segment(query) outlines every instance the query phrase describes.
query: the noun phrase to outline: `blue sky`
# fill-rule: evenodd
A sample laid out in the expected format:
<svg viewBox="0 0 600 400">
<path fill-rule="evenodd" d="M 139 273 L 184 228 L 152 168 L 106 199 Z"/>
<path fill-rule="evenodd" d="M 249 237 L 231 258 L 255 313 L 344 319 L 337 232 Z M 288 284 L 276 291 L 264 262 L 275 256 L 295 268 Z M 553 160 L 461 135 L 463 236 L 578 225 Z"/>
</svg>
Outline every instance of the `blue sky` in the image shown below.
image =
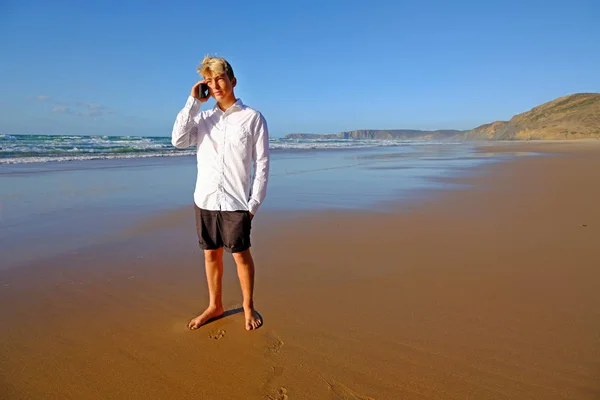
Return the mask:
<svg viewBox="0 0 600 400">
<path fill-rule="evenodd" d="M 0 133 L 96 134 L 169 136 L 176 114 L 184 104 L 191 86 L 198 80 L 196 68 L 205 53 L 223 56 L 230 61 L 238 78 L 237 97 L 265 114 L 273 137 L 294 132 L 329 133 L 355 129 L 438 129 L 442 128 L 465 129 L 513 115 L 560 96 L 577 92 L 600 92 L 600 0 L 551 1 L 327 1 L 234 1 L 219 2 L 47 1 L 5 0 L 0 2 Z"/>
</svg>

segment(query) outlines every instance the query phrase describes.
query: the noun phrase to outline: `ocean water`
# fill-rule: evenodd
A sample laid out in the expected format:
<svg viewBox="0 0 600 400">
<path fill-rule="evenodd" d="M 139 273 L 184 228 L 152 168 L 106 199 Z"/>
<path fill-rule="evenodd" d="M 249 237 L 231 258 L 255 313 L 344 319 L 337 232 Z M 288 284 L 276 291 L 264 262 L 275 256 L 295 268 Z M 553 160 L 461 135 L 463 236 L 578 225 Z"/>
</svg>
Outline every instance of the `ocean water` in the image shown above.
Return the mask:
<svg viewBox="0 0 600 400">
<path fill-rule="evenodd" d="M 177 151 L 178 158 L 154 156 L 175 153 L 168 138 L 160 138 L 24 137 L 9 139 L 5 135 L 3 141 L 4 161 L 0 168 L 0 269 L 12 267 L 95 244 L 150 216 L 183 207 L 192 207 L 197 162 L 192 151 Z M 274 140 L 267 198 L 261 208 L 261 213 L 315 210 L 357 210 L 386 211 L 391 203 L 416 202 L 452 186 L 437 179 L 477 173 L 483 165 L 504 160 L 521 154 L 496 154 L 477 151 L 470 143 L 398 142 L 393 143 L 343 140 L 333 141 L 296 141 Z M 99 159 L 91 159 L 95 151 Z"/>
<path fill-rule="evenodd" d="M 38 135 L 20 135 L 0 134 L 0 164 L 9 164 L 76 161 L 87 160 L 182 156 L 194 154 L 194 149 L 177 149 L 172 146 L 170 137 L 109 136 Z M 337 140 L 313 139 L 294 139 L 272 138 L 270 142 L 270 149 L 274 151 L 287 150 L 343 149 L 354 148 L 389 147 L 408 145 L 434 144 L 442 142 L 407 141 L 393 140 Z"/>
</svg>

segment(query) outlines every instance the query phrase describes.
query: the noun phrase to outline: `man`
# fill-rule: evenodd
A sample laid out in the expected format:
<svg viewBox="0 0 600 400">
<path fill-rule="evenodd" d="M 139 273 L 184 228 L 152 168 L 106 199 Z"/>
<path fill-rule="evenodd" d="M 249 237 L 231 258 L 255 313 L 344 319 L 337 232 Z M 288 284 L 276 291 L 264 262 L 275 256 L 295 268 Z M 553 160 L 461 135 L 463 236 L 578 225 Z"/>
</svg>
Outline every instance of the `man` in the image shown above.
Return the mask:
<svg viewBox="0 0 600 400">
<path fill-rule="evenodd" d="M 204 312 L 189 322 L 188 328 L 195 329 L 224 313 L 222 299 L 223 249 L 231 252 L 235 261 L 243 296 L 243 305 L 245 317 L 245 329 L 250 330 L 258 328 L 262 323 L 261 317 L 255 310 L 253 302 L 254 276 L 255 266 L 250 250 L 250 239 L 251 221 L 265 198 L 269 171 L 269 139 L 267 123 L 261 113 L 245 105 L 233 94 L 237 82 L 230 64 L 225 59 L 206 56 L 197 71 L 204 79 L 193 86 L 185 106 L 178 114 L 172 132 L 172 144 L 179 149 L 197 145 L 197 178 L 194 196 L 196 223 L 199 242 L 204 252 L 209 294 L 209 306 Z M 212 96 L 216 101 L 214 108 L 199 112 L 202 103 Z M 201 84 L 207 84 L 209 96 L 201 97 Z"/>
</svg>

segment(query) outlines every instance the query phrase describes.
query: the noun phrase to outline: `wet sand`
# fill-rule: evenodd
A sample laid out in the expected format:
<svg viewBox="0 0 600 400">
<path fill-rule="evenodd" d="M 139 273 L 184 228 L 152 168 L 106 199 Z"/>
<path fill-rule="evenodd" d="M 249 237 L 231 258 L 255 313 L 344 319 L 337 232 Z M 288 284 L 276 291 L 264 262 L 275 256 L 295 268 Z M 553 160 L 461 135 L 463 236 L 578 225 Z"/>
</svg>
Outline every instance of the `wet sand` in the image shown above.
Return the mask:
<svg viewBox="0 0 600 400">
<path fill-rule="evenodd" d="M 244 331 L 240 291 L 232 260 L 226 256 L 223 300 L 231 315 L 191 332 L 186 327 L 188 320 L 202 311 L 208 297 L 200 252 L 197 248 L 191 208 L 159 214 L 121 232 L 113 241 L 0 273 L 0 398 L 15 399 L 164 399 L 495 399 L 600 399 L 600 165 L 600 141 L 483 146 L 481 151 L 536 151 L 544 154 L 482 167 L 475 176 L 451 180 L 468 186 L 464 189 L 445 192 L 417 204 L 399 204 L 390 212 L 267 212 L 257 215 L 253 229 L 254 253 L 257 265 L 256 304 L 265 324 L 255 332 Z"/>
</svg>

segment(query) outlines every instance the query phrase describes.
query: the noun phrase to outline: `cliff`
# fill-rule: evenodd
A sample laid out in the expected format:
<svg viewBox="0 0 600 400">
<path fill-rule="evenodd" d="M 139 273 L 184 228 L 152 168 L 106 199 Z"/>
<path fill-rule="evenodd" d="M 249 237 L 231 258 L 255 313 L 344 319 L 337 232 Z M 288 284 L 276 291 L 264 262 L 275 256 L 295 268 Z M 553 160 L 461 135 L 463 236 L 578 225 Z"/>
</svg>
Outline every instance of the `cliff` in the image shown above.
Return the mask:
<svg viewBox="0 0 600 400">
<path fill-rule="evenodd" d="M 426 131 L 401 129 L 389 130 L 358 130 L 343 132 L 336 134 L 305 134 L 299 133 L 285 135 L 286 139 L 336 139 L 413 140 L 423 139 L 444 140 L 546 140 L 571 139 L 600 138 L 600 93 L 578 93 L 553 100 L 536 107 L 531 110 L 515 116 L 509 121 L 498 121 L 483 125 L 469 131 L 447 130 Z"/>
<path fill-rule="evenodd" d="M 498 121 L 480 126 L 466 133 L 466 139 L 485 140 L 546 140 L 569 139 L 600 138 L 600 93 L 581 93 L 562 97 L 536 107 L 531 110 L 515 116 L 509 121 Z"/>
<path fill-rule="evenodd" d="M 378 140 L 388 140 L 392 139 L 399 140 L 432 139 L 463 139 L 465 131 L 451 130 L 423 131 L 419 130 L 405 130 L 399 129 L 397 130 L 356 130 L 343 132 L 336 134 L 303 134 L 301 133 L 289 134 L 284 137 L 287 139 L 346 139 L 363 140 L 367 139 Z"/>
</svg>

